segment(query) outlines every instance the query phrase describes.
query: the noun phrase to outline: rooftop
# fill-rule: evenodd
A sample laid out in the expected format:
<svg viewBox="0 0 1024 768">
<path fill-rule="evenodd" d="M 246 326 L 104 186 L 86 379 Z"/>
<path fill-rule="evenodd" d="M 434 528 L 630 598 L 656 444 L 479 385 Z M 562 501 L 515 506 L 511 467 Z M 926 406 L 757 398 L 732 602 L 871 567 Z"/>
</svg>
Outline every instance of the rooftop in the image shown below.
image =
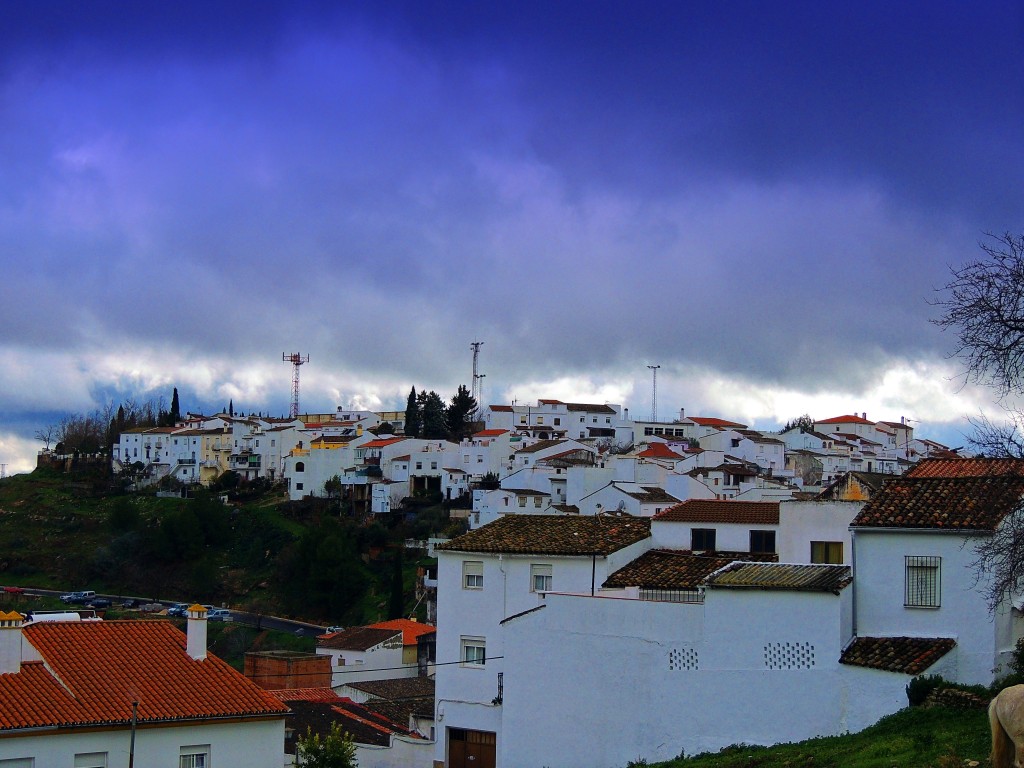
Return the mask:
<svg viewBox="0 0 1024 768">
<path fill-rule="evenodd" d="M 623 514 L 588 516 L 543 515 L 513 515 L 504 516 L 486 525 L 436 547 L 438 551 L 452 551 L 513 554 L 576 555 L 597 555 L 604 556 L 650 537 L 650 520 Z"/>
<path fill-rule="evenodd" d="M 805 565 L 743 562 L 734 562 L 708 577 L 705 584 L 709 587 L 752 588 L 771 590 L 819 591 L 837 594 L 852 581 L 851 571 L 848 566 L 838 565 Z"/>
<path fill-rule="evenodd" d="M 653 518 L 661 522 L 732 523 L 763 525 L 777 525 L 779 521 L 779 502 L 763 502 L 724 500 L 689 499 L 656 514 Z"/>
<path fill-rule="evenodd" d="M 913 675 L 921 674 L 952 649 L 956 644 L 954 638 L 885 637 L 857 637 L 842 653 L 839 663 Z"/>
<path fill-rule="evenodd" d="M 26 625 L 22 630 L 24 640 L 34 647 L 43 660 L 23 662 L 19 673 L 0 675 L 0 730 L 89 725 L 127 725 L 132 719 L 132 701 L 138 701 L 138 722 L 203 720 L 218 717 L 283 717 L 288 708 L 213 654 L 200 661 L 187 655 L 185 634 L 170 623 L 162 620 L 93 622 L 49 622 Z"/>
</svg>

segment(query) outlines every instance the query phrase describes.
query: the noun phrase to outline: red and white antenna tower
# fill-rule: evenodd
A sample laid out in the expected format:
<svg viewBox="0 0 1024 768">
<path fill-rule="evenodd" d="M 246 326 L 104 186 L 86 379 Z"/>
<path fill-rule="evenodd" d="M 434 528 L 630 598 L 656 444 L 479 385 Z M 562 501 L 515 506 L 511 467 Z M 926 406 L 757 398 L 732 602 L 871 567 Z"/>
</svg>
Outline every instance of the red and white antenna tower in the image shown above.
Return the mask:
<svg viewBox="0 0 1024 768">
<path fill-rule="evenodd" d="M 661 366 L 659 365 L 646 365 L 652 372 L 652 397 L 651 420 L 653 422 L 657 422 L 657 372 Z"/>
<path fill-rule="evenodd" d="M 292 394 L 290 410 L 290 418 L 297 418 L 299 414 L 299 376 L 300 366 L 309 361 L 308 354 L 304 356 L 299 353 L 282 353 L 282 361 L 291 363 L 293 367 L 292 382 Z"/>
</svg>

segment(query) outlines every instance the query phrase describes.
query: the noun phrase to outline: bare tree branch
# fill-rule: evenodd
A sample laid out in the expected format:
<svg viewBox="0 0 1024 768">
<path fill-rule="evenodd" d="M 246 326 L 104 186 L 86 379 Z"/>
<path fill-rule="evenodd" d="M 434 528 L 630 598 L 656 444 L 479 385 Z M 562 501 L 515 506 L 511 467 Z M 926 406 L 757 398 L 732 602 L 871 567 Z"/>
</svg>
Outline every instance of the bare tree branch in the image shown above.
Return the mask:
<svg viewBox="0 0 1024 768">
<path fill-rule="evenodd" d="M 965 362 L 967 378 L 975 382 L 993 386 L 1001 397 L 1024 392 L 1024 236 L 1007 232 L 1000 236 L 988 235 L 989 241 L 978 244 L 986 256 L 957 268 L 951 268 L 952 280 L 938 292 L 942 295 L 932 303 L 942 309 L 943 314 L 932 322 L 944 330 L 953 330 L 957 336 L 957 344 L 952 354 Z"/>
</svg>

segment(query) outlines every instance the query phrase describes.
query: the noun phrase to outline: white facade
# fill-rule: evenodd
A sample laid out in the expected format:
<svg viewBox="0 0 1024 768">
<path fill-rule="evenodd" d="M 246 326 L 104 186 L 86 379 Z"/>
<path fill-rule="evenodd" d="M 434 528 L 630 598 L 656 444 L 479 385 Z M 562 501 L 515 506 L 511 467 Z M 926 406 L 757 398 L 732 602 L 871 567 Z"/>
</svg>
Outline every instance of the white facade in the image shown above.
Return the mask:
<svg viewBox="0 0 1024 768">
<path fill-rule="evenodd" d="M 786 563 L 833 562 L 852 566 L 852 538 L 849 528 L 851 522 L 864 506 L 864 501 L 801 501 L 791 500 L 780 503 L 780 520 L 778 542 L 779 561 Z M 812 559 L 812 554 L 822 554 L 834 556 L 831 560 Z M 840 555 L 838 559 L 833 558 L 838 549 Z"/>
<path fill-rule="evenodd" d="M 280 768 L 284 762 L 284 719 L 279 719 L 259 722 L 197 724 L 193 722 L 182 726 L 145 727 L 137 729 L 135 743 L 135 765 L 150 768 L 180 768 L 180 757 L 185 754 L 205 754 L 208 766 L 244 766 L 254 768 Z M 106 757 L 105 765 L 112 767 L 127 765 L 131 738 L 130 729 L 126 727 L 115 730 L 76 731 L 71 733 L 30 735 L 16 738 L 0 738 L 0 761 L 34 758 L 33 768 L 44 768 L 75 765 L 75 755 L 93 754 Z"/>
<path fill-rule="evenodd" d="M 650 761 L 667 760 L 679 754 L 715 750 L 738 741 L 767 744 L 858 730 L 906 704 L 905 685 L 910 677 L 839 664 L 840 655 L 851 634 L 852 590 L 848 587 L 838 594 L 709 588 L 704 605 L 550 594 L 544 608 L 504 623 L 505 671 L 502 710 L 503 730 L 498 739 L 498 766 L 546 765 L 557 755 L 557 765 L 573 768 L 618 768 L 640 757 Z M 615 658 L 629 663 L 602 663 Z"/>
</svg>

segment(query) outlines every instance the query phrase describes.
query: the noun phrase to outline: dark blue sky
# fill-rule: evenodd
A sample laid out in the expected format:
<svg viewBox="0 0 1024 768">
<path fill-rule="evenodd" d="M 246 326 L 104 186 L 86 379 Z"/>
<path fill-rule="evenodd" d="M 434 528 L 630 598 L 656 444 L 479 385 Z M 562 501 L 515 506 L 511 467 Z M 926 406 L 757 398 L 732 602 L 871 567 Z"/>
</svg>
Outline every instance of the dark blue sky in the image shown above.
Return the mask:
<svg viewBox="0 0 1024 768">
<path fill-rule="evenodd" d="M 820 417 L 856 410 L 881 418 L 912 417 L 947 439 L 991 397 L 957 385 L 949 340 L 932 327 L 930 299 L 953 265 L 976 256 L 985 232 L 1021 231 L 1024 105 L 1024 14 L 1020 3 L 483 3 L 248 3 L 11 2 L 0 9 L 0 408 L 0 456 L 24 456 L 34 424 L 58 410 L 88 410 L 112 392 L 139 394 L 178 386 L 195 408 L 218 407 L 230 398 L 252 410 L 286 410 L 290 380 L 280 352 L 302 350 L 312 357 L 303 371 L 304 406 L 317 410 L 352 404 L 397 409 L 411 385 L 449 393 L 470 377 L 469 341 L 482 338 L 486 401 L 547 397 L 614 401 L 650 413 L 649 363 L 660 363 L 659 412 L 708 412 L 769 427 L 807 410 Z"/>
</svg>

